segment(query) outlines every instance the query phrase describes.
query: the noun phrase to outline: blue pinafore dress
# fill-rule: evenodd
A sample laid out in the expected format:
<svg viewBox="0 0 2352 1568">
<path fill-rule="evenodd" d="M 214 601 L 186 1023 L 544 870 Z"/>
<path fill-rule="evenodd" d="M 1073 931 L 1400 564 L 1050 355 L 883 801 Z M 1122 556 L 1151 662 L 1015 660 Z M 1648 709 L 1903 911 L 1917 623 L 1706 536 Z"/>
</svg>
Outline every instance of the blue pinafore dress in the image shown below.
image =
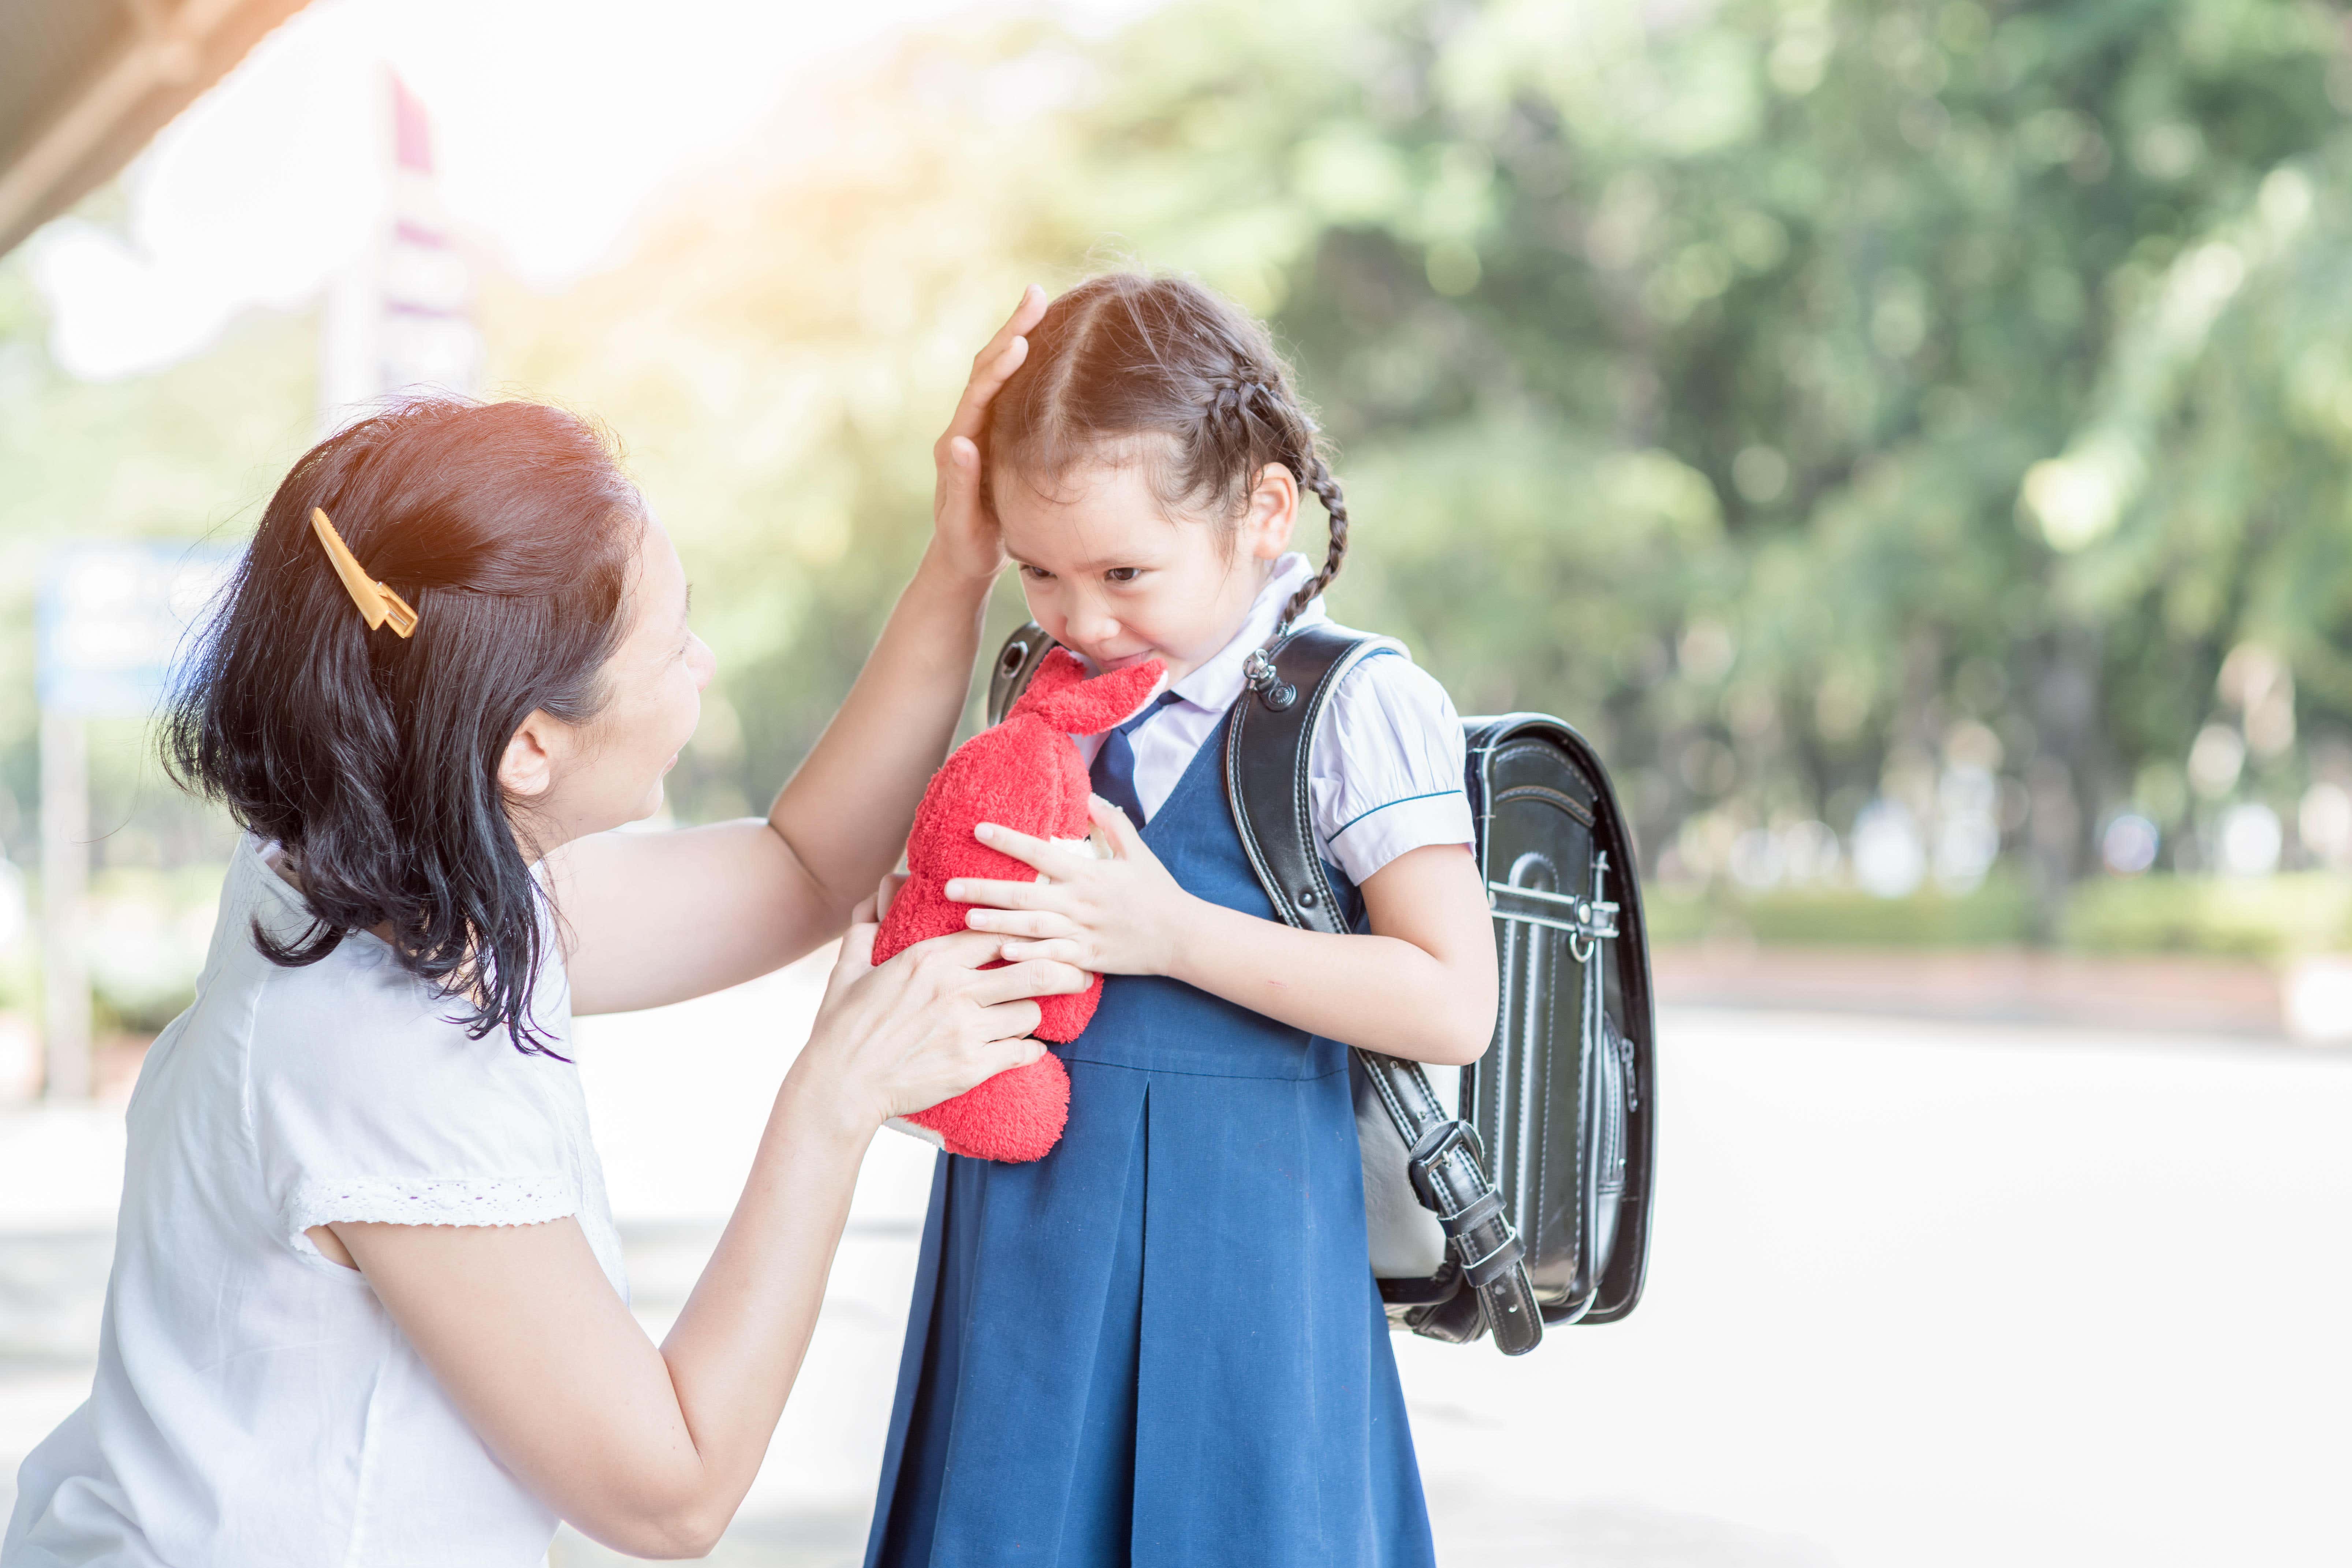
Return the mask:
<svg viewBox="0 0 2352 1568">
<path fill-rule="evenodd" d="M 1164 977 L 1109 975 L 1088 1030 L 1059 1051 L 1072 1078 L 1068 1126 L 1057 1148 L 1037 1163 L 1008 1165 L 942 1154 L 935 1175 L 866 1563 L 880 1568 L 1431 1568 L 1433 1550 L 1389 1332 L 1367 1258 L 1360 1159 L 1346 1048 Z M 1268 920 L 1274 913 L 1246 860 L 1220 785 L 1221 738 L 1213 733 L 1141 835 L 1181 886 L 1203 899 Z M 1353 907 L 1356 889 L 1334 870 L 1335 885 Z"/>
</svg>

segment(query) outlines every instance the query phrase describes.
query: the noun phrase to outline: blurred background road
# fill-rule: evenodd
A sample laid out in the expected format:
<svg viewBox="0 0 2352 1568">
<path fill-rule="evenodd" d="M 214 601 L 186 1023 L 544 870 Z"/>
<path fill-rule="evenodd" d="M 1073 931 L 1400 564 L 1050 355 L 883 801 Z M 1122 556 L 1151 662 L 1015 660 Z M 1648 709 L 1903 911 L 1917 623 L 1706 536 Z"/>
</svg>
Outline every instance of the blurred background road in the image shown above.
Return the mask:
<svg viewBox="0 0 2352 1568">
<path fill-rule="evenodd" d="M 1397 1341 L 1443 1562 L 1450 1568 L 2041 1568 L 2342 1564 L 2352 1547 L 2352 1339 L 2343 1329 L 2352 1293 L 2352 1054 L 2242 1039 L 1678 1007 L 1662 1025 L 1663 1136 L 1654 1264 L 1644 1305 L 1622 1326 L 1556 1331 L 1532 1357 Z M 583 1059 L 641 1318 L 661 1334 L 709 1251 L 811 1005 L 815 970 L 810 965 L 697 1004 L 584 1024 Z M 772 1568 L 856 1563 L 872 1500 L 931 1152 L 887 1132 L 870 1155 L 809 1362 L 761 1476 L 715 1563 Z M 86 1392 L 108 1248 L 103 1204 L 121 1140 L 109 1110 L 9 1112 L 0 1141 L 0 1493 L 25 1450 Z M 555 1549 L 556 1568 L 621 1561 L 567 1531 Z"/>
</svg>

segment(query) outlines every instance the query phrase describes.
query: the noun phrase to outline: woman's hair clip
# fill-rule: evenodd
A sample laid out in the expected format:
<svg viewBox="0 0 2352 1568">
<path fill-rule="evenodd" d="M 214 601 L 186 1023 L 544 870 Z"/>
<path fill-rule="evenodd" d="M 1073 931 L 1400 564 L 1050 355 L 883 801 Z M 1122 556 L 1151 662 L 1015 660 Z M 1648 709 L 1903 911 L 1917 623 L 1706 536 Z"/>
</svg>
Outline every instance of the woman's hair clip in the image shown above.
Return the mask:
<svg viewBox="0 0 2352 1568">
<path fill-rule="evenodd" d="M 324 547 L 336 572 L 372 630 L 389 623 L 399 637 L 411 637 L 418 622 L 417 612 L 386 584 L 371 578 L 347 548 L 323 509 L 314 507 L 310 519 L 314 532 Z"/>
</svg>

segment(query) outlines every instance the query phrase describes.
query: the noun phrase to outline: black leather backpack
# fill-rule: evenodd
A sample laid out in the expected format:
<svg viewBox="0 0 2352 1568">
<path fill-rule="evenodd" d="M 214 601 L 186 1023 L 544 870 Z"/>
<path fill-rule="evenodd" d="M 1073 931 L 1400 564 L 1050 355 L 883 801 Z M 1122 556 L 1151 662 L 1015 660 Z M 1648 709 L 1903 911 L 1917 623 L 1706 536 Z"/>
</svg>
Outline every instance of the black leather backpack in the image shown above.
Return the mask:
<svg viewBox="0 0 2352 1568">
<path fill-rule="evenodd" d="M 1420 1064 L 1366 1051 L 1352 1052 L 1370 1258 L 1392 1325 L 1454 1343 L 1490 1334 L 1508 1355 L 1534 1349 L 1546 1325 L 1612 1322 L 1630 1313 L 1641 1296 L 1648 1250 L 1656 1099 L 1653 1000 L 1632 837 L 1598 756 L 1570 725 L 1545 715 L 1465 719 L 1466 779 L 1497 944 L 1501 999 L 1489 1051 L 1459 1077 L 1458 1092 L 1442 1098 Z M 1252 657 L 1223 740 L 1225 792 L 1246 852 L 1278 916 L 1294 927 L 1339 933 L 1343 916 L 1311 834 L 1307 772 L 1315 727 L 1338 683 L 1355 664 L 1393 642 L 1321 623 L 1293 631 Z M 991 674 L 989 721 L 1000 721 L 1054 643 L 1033 623 L 1009 637 Z"/>
</svg>

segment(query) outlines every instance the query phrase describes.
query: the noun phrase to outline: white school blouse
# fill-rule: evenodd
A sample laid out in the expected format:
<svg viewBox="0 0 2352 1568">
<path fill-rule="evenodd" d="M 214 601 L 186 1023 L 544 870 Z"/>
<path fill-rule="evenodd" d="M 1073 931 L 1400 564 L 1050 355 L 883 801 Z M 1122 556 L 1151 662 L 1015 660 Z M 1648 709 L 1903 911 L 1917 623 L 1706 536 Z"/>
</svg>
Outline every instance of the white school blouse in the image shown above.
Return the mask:
<svg viewBox="0 0 2352 1568">
<path fill-rule="evenodd" d="M 1473 844 L 1474 826 L 1465 791 L 1465 737 L 1459 716 L 1441 684 L 1405 657 L 1383 654 L 1362 660 L 1342 679 L 1330 699 L 1309 750 L 1309 814 L 1318 852 L 1360 885 L 1399 855 L 1430 844 Z M 1136 795 L 1149 819 L 1169 797 L 1202 746 L 1219 734 L 1225 714 L 1244 689 L 1243 667 L 1249 654 L 1269 639 L 1289 598 L 1316 571 L 1304 553 L 1283 555 L 1241 629 L 1219 652 L 1172 686 L 1180 700 L 1130 731 Z M 1300 626 L 1331 620 L 1318 595 L 1294 623 Z M 1103 738 L 1076 737 L 1089 766 Z"/>
<path fill-rule="evenodd" d="M 576 1215 L 604 1273 L 625 1294 L 622 1260 L 575 1068 L 551 1057 L 520 1055 L 501 1033 L 470 1041 L 429 986 L 400 970 L 381 941 L 357 932 L 315 965 L 288 969 L 264 959 L 248 934 L 256 920 L 282 939 L 310 924 L 306 907 L 250 837 L 235 854 L 197 998 L 150 1049 L 130 1106 L 124 1190 L 92 1395 L 26 1459 L 0 1555 L 4 1568 L 392 1568 L 541 1563 L 558 1521 L 489 1454 L 360 1275 L 324 1258 L 303 1232 L 334 1220 L 512 1226 Z M 570 992 L 551 942 L 533 1008 L 554 1049 L 569 1056 Z"/>
</svg>

